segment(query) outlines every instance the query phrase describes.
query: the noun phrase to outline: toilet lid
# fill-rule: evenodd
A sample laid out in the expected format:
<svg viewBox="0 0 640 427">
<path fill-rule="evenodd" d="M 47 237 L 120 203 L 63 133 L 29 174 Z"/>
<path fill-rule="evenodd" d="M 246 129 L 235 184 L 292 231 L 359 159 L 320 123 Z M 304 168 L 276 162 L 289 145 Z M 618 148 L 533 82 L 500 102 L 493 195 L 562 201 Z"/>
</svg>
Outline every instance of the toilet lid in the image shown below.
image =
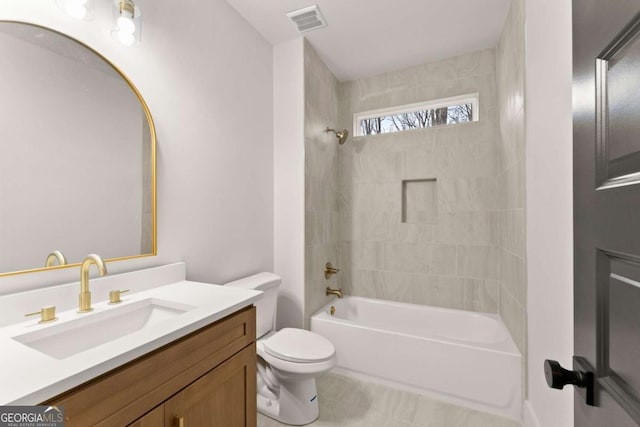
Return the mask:
<svg viewBox="0 0 640 427">
<path fill-rule="evenodd" d="M 305 330 L 293 328 L 284 328 L 263 342 L 265 351 L 272 356 L 287 361 L 304 363 L 324 361 L 333 357 L 335 353 L 335 349 L 332 343 L 325 338 L 313 332 Z"/>
</svg>

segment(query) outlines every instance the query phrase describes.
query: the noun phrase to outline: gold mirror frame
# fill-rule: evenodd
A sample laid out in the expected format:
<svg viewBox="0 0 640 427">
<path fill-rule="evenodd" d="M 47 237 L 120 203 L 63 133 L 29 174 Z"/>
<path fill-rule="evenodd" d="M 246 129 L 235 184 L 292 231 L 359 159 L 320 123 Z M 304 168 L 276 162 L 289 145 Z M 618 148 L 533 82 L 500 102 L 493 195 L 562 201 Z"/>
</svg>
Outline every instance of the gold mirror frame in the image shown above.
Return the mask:
<svg viewBox="0 0 640 427">
<path fill-rule="evenodd" d="M 6 23 L 26 25 L 39 28 L 55 33 L 80 45 L 104 61 L 124 80 L 136 96 L 141 106 L 148 123 L 149 128 L 151 165 L 150 177 L 151 181 L 151 246 L 152 252 L 143 254 L 110 258 L 103 260 L 107 262 L 121 261 L 148 257 L 157 255 L 157 196 L 156 145 L 157 143 L 155 125 L 147 104 L 137 88 L 122 70 L 97 51 L 84 43 L 68 35 L 61 32 L 45 26 L 28 22 L 11 20 L 0 20 L 0 23 Z M 23 270 L 7 272 L 0 272 L 0 278 L 30 273 L 80 267 L 81 261 L 75 263 L 45 267 L 41 267 Z"/>
</svg>

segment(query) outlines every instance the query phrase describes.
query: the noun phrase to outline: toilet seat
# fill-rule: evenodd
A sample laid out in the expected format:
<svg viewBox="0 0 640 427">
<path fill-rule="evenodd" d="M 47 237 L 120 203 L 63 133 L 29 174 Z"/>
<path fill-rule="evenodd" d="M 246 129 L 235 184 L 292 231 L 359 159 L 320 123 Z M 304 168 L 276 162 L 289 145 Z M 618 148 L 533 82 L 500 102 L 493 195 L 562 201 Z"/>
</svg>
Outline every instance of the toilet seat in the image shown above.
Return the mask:
<svg viewBox="0 0 640 427">
<path fill-rule="evenodd" d="M 257 340 L 257 355 L 261 357 L 268 365 L 280 371 L 280 375 L 294 375 L 313 376 L 329 370 L 336 366 L 337 360 L 334 347 L 332 343 L 316 333 L 300 329 L 289 328 L 285 328 L 280 331 L 274 333 L 272 332 Z M 296 343 L 290 340 L 302 336 L 305 342 L 312 341 L 312 348 L 320 349 L 316 354 L 312 353 L 307 359 L 303 359 L 305 349 L 297 351 L 290 349 L 285 342 Z M 285 358 L 288 353 L 290 358 L 304 360 L 303 362 L 287 360 Z M 270 340 L 280 334 L 280 339 Z M 284 355 L 284 357 L 279 357 L 273 353 Z M 314 343 L 319 345 L 313 347 Z M 269 351 L 266 347 L 270 347 Z"/>
<path fill-rule="evenodd" d="M 270 355 L 278 359 L 285 361 L 299 363 L 314 363 L 326 361 L 332 358 L 335 354 L 335 349 L 332 343 L 325 338 L 313 332 L 301 329 L 291 328 L 284 328 L 263 341 L 264 350 Z"/>
</svg>

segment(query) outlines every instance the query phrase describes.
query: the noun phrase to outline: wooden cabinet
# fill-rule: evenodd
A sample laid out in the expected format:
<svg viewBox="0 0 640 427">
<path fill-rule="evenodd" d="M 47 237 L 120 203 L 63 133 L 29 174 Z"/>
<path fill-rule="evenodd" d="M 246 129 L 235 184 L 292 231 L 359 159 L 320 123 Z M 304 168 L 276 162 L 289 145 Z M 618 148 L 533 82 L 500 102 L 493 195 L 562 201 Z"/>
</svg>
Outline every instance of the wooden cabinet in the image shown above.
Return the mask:
<svg viewBox="0 0 640 427">
<path fill-rule="evenodd" d="M 64 406 L 66 427 L 85 427 L 89 426 L 112 427 L 120 426 L 143 427 L 206 427 L 210 426 L 239 427 L 256 427 L 256 360 L 255 337 L 255 307 L 249 307 L 95 379 L 43 404 Z"/>
<path fill-rule="evenodd" d="M 129 425 L 128 427 L 159 427 L 164 425 L 164 405 L 161 405 L 139 419 L 135 422 Z"/>
<path fill-rule="evenodd" d="M 247 384 L 255 381 L 255 349 L 247 348 L 239 354 L 198 380 L 164 404 L 164 427 L 179 426 L 178 420 L 182 421 L 181 427 L 206 427 L 221 426 L 230 427 L 250 425 L 256 425 L 256 411 L 247 412 L 247 394 L 252 392 L 250 400 L 255 401 L 255 387 L 251 387 Z"/>
</svg>

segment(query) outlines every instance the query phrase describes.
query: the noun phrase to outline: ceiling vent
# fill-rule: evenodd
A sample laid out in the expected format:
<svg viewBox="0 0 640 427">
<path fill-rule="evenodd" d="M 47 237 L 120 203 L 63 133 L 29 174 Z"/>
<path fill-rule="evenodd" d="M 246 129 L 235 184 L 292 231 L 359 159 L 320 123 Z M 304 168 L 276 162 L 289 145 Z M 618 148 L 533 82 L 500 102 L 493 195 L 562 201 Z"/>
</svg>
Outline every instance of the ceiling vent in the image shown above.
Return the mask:
<svg viewBox="0 0 640 427">
<path fill-rule="evenodd" d="M 286 14 L 295 25 L 298 31 L 301 33 L 307 32 L 327 26 L 326 21 L 322 15 L 318 6 L 316 4 L 308 7 L 303 8 L 290 12 Z"/>
</svg>

